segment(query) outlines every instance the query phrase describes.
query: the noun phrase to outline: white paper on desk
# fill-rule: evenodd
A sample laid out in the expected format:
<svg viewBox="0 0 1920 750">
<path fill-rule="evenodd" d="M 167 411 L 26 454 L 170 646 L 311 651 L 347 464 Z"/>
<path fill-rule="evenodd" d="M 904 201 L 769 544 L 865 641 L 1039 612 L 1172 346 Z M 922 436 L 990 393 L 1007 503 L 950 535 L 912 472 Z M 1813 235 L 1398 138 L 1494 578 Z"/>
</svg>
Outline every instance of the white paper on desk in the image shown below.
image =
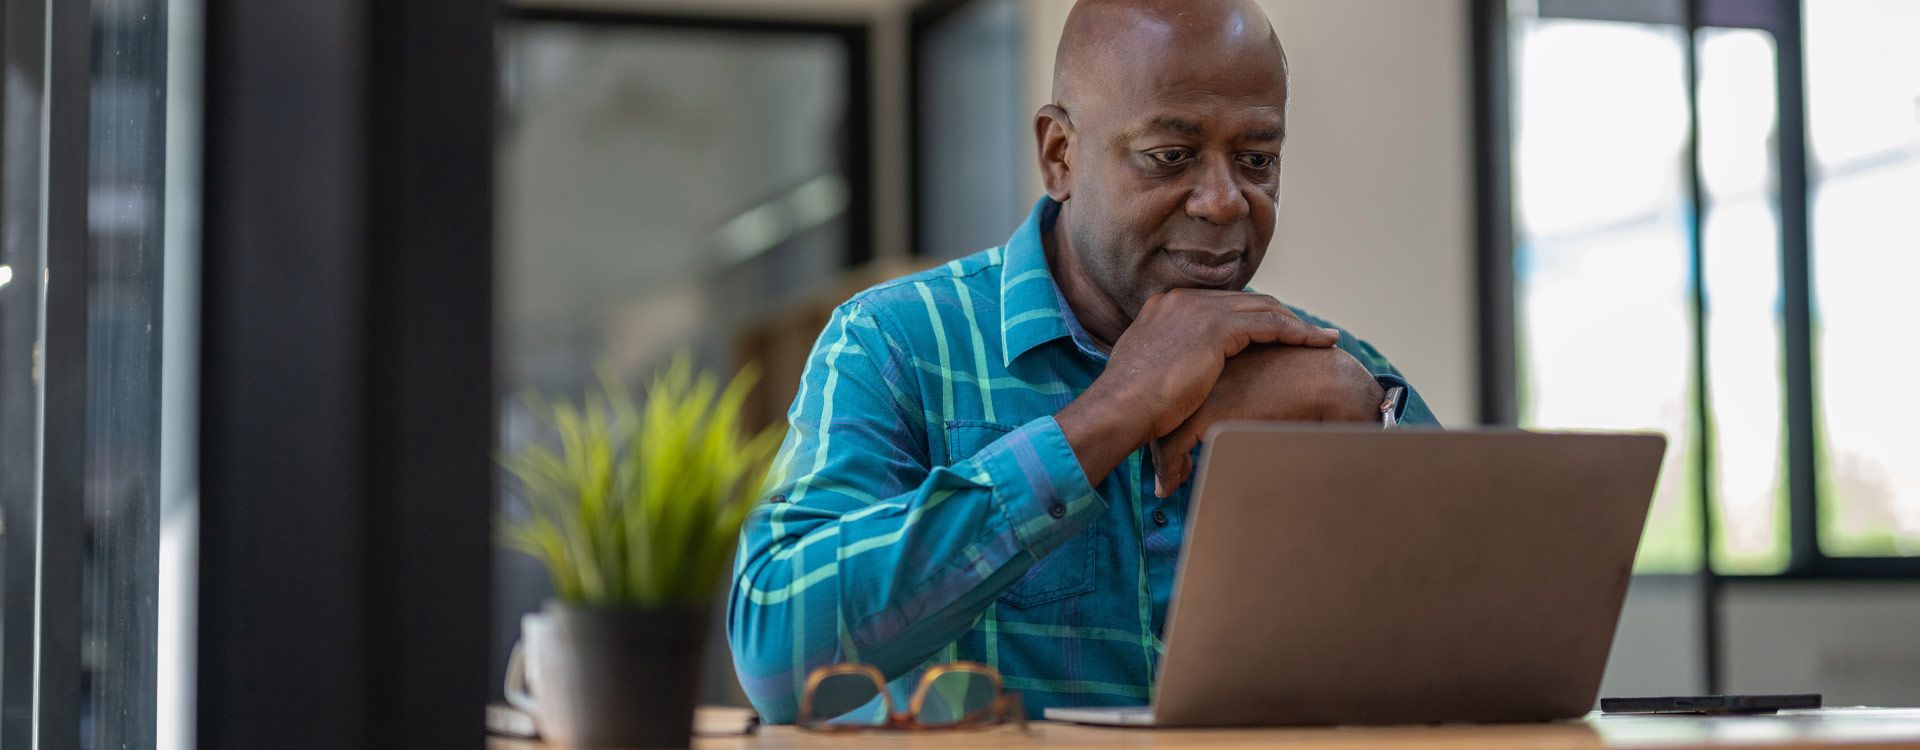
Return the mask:
<svg viewBox="0 0 1920 750">
<path fill-rule="evenodd" d="M 1853 707 L 1826 707 L 1818 709 L 1801 709 L 1780 711 L 1777 715 L 1783 717 L 1802 717 L 1817 718 L 1828 717 L 1852 719 L 1857 718 L 1880 718 L 1913 721 L 1920 721 L 1920 708 L 1894 708 L 1855 706 Z"/>
</svg>

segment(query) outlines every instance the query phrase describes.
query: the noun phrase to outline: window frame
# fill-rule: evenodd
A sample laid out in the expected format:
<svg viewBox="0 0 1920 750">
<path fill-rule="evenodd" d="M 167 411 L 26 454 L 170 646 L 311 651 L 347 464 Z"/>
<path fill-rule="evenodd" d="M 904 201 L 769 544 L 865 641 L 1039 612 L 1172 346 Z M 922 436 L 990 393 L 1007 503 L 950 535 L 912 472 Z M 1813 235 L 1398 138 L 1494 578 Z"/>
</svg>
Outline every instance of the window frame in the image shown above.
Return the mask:
<svg viewBox="0 0 1920 750">
<path fill-rule="evenodd" d="M 1782 338 L 1789 556 L 1785 570 L 1773 575 L 1723 574 L 1713 571 L 1713 434 L 1705 412 L 1708 390 L 1701 264 L 1700 177 L 1698 159 L 1688 159 L 1692 222 L 1689 246 L 1693 283 L 1690 314 L 1696 323 L 1692 352 L 1695 383 L 1695 449 L 1701 461 L 1698 492 L 1702 515 L 1703 576 L 1709 579 L 1771 581 L 1912 579 L 1920 576 L 1920 557 L 1836 557 L 1825 554 L 1819 544 L 1816 394 L 1812 326 L 1804 42 L 1802 0 L 1538 0 L 1539 16 L 1686 26 L 1690 113 L 1688 152 L 1697 150 L 1696 34 L 1703 28 L 1757 29 L 1772 34 L 1777 48 L 1776 67 L 1782 299 Z M 1475 176 L 1480 354 L 1481 421 L 1512 426 L 1518 422 L 1512 147 L 1509 0 L 1474 0 L 1472 8 L 1476 172 Z"/>
<path fill-rule="evenodd" d="M 845 49 L 846 108 L 852 114 L 872 111 L 872 24 L 858 21 L 812 20 L 640 10 L 617 10 L 510 3 L 500 11 L 502 31 L 517 23 L 554 23 L 586 26 L 684 30 L 759 35 L 821 35 L 835 38 Z M 848 195 L 848 253 L 843 259 L 842 268 L 857 268 L 875 259 L 874 153 L 875 147 L 870 117 L 850 116 L 844 138 Z"/>
<path fill-rule="evenodd" d="M 1706 692 L 1718 692 L 1723 684 L 1724 644 L 1720 593 L 1728 583 L 1790 584 L 1807 581 L 1900 581 L 1920 578 L 1920 558 L 1876 557 L 1829 557 L 1819 546 L 1816 397 L 1811 315 L 1808 155 L 1802 0 L 1537 0 L 1540 16 L 1685 26 L 1689 115 L 1687 158 L 1689 192 L 1692 343 L 1696 471 L 1702 555 L 1699 569 L 1691 573 L 1651 575 L 1655 578 L 1696 581 L 1701 615 L 1696 631 L 1701 647 L 1699 664 Z M 1772 34 L 1776 47 L 1777 141 L 1782 300 L 1781 352 L 1783 357 L 1789 552 L 1786 568 L 1775 574 L 1722 574 L 1714 569 L 1713 433 L 1707 409 L 1709 394 L 1705 338 L 1701 182 L 1698 158 L 1698 32 L 1705 27 L 1758 29 Z M 1470 25 L 1473 85 L 1479 348 L 1480 417 L 1487 424 L 1516 425 L 1518 420 L 1518 371 L 1512 175 L 1512 111 L 1509 0 L 1472 0 Z"/>
</svg>

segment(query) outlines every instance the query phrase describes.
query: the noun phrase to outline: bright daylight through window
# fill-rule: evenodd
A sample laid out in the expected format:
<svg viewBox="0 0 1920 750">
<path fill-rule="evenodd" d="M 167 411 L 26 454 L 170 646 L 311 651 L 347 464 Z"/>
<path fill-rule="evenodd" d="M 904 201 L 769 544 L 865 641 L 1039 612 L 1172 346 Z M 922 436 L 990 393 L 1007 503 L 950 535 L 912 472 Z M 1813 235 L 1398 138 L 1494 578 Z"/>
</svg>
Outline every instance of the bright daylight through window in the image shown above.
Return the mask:
<svg viewBox="0 0 1920 750">
<path fill-rule="evenodd" d="M 1779 46 L 1769 31 L 1703 27 L 1695 38 L 1697 106 L 1688 106 L 1686 31 L 1674 24 L 1515 16 L 1512 25 L 1516 319 L 1521 424 L 1541 428 L 1661 430 L 1672 438 L 1637 567 L 1640 572 L 1685 572 L 1702 564 L 1699 492 L 1710 491 L 1715 525 L 1712 565 L 1722 573 L 1769 574 L 1788 570 L 1791 551 L 1786 302 L 1789 284 L 1810 284 L 1815 495 L 1820 552 L 1832 557 L 1920 556 L 1920 446 L 1910 429 L 1916 410 L 1895 381 L 1915 366 L 1920 312 L 1912 292 L 1920 283 L 1920 82 L 1920 50 L 1904 36 L 1920 26 L 1920 5 L 1906 0 L 1821 0 L 1805 4 L 1804 37 L 1811 229 L 1808 278 L 1785 278 L 1782 269 Z M 1700 268 L 1690 253 L 1689 120 L 1697 110 L 1701 232 Z M 1697 382 L 1695 337 L 1704 333 L 1706 378 Z"/>
</svg>

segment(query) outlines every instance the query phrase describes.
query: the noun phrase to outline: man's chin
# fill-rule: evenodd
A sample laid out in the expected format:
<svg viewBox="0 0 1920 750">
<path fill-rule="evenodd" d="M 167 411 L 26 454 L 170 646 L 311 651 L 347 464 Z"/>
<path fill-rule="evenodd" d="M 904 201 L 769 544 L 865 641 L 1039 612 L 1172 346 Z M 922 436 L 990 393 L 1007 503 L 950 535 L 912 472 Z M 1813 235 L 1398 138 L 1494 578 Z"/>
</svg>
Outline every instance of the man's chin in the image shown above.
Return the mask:
<svg viewBox="0 0 1920 750">
<path fill-rule="evenodd" d="M 1245 288 L 1250 278 L 1244 260 L 1215 266 L 1181 262 L 1169 259 L 1161 271 L 1160 278 L 1162 291 L 1178 288 L 1239 291 Z"/>
<path fill-rule="evenodd" d="M 1240 275 L 1235 276 L 1220 283 L 1207 283 L 1192 279 L 1183 278 L 1171 281 L 1159 287 L 1155 293 L 1159 293 L 1179 289 L 1210 290 L 1223 291 L 1242 291 L 1246 289 L 1249 282 Z"/>
<path fill-rule="evenodd" d="M 1178 289 L 1244 291 L 1250 282 L 1241 275 L 1220 284 L 1207 284 L 1175 274 L 1162 274 L 1135 287 L 1140 290 L 1136 297 L 1132 297 L 1132 303 L 1126 306 L 1129 310 L 1130 317 L 1137 316 L 1139 310 L 1146 300 L 1158 295 Z M 1128 299 L 1123 296 L 1116 296 L 1116 299 Z"/>
</svg>

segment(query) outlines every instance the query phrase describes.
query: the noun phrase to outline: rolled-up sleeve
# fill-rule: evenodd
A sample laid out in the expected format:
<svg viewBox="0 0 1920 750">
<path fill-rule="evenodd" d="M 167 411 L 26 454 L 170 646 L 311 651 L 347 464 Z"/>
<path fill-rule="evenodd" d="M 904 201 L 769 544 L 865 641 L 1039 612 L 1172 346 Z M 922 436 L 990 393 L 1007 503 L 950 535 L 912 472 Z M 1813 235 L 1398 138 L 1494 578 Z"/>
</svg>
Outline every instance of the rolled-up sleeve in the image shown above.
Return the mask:
<svg viewBox="0 0 1920 750">
<path fill-rule="evenodd" d="M 845 660 L 873 664 L 891 679 L 907 673 L 963 634 L 997 594 L 1018 579 L 1029 567 L 1105 513 L 1105 503 L 1090 486 L 1057 423 L 1049 416 L 1032 420 L 955 463 L 930 466 L 926 417 L 902 342 L 856 300 L 837 310 L 810 356 L 776 466 L 782 479 L 773 494 L 750 514 L 743 530 L 729 602 L 728 633 L 737 673 L 748 696 L 764 719 L 778 723 L 793 722 L 806 675 L 816 667 Z"/>
</svg>

